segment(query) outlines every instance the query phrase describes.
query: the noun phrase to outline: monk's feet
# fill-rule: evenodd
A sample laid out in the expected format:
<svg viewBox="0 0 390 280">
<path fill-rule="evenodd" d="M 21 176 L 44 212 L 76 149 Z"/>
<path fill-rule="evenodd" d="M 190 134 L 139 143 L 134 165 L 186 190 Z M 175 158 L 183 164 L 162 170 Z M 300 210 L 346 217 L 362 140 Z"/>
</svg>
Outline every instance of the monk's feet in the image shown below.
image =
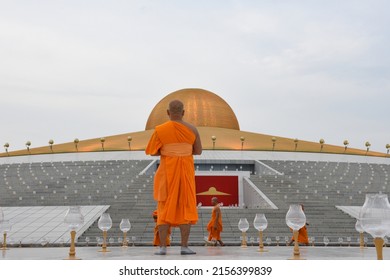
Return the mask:
<svg viewBox="0 0 390 280">
<path fill-rule="evenodd" d="M 218 242 L 220 246 L 225 246 L 225 245 L 221 240 L 217 240 L 217 242 Z"/>
<path fill-rule="evenodd" d="M 215 240 L 205 240 L 206 244 L 209 246 L 216 246 L 216 244 L 217 244 Z"/>
<path fill-rule="evenodd" d="M 160 250 L 159 251 L 154 253 L 156 255 L 166 255 L 166 247 L 160 247 Z"/>
<path fill-rule="evenodd" d="M 181 255 L 192 255 L 197 253 L 193 251 L 187 247 L 181 247 Z"/>
</svg>

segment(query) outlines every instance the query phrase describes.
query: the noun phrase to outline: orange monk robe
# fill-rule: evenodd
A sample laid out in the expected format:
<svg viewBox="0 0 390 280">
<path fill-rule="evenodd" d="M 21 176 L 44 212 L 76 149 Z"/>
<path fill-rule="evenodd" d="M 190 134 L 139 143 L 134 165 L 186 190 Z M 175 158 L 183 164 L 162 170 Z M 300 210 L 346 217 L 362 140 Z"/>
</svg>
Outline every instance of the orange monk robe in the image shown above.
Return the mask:
<svg viewBox="0 0 390 280">
<path fill-rule="evenodd" d="M 307 227 L 305 226 L 303 226 L 300 230 L 299 228 L 298 235 L 298 243 L 308 245 L 309 243 L 308 235 L 307 231 Z M 292 237 L 292 241 L 294 241 L 294 237 Z"/>
<path fill-rule="evenodd" d="M 209 235 L 208 239 L 209 241 L 214 240 L 221 240 L 221 236 L 220 235 L 223 229 L 222 217 L 221 212 L 219 206 L 219 204 L 215 205 L 212 211 L 211 219 L 209 222 L 207 226 L 207 230 L 209 231 Z M 214 227 L 216 223 L 217 227 L 216 230 Z M 219 212 L 218 219 L 217 216 L 217 212 Z"/>
<path fill-rule="evenodd" d="M 156 246 L 160 246 L 160 239 L 158 227 L 157 222 L 157 211 L 156 209 L 153 213 L 153 217 L 156 224 L 155 228 L 154 229 L 154 234 L 153 245 Z M 169 246 L 170 246 L 170 239 L 171 229 L 169 226 L 168 233 L 166 239 L 166 245 Z"/>
<path fill-rule="evenodd" d="M 198 217 L 196 202 L 195 177 L 193 154 L 193 146 L 196 136 L 192 130 L 185 125 L 174 121 L 169 121 L 161 125 L 157 126 L 145 150 L 146 154 L 155 155 L 160 153 L 160 164 L 154 178 L 154 198 L 158 203 L 158 216 L 157 225 L 166 224 L 177 226 L 183 224 L 196 224 Z"/>
</svg>

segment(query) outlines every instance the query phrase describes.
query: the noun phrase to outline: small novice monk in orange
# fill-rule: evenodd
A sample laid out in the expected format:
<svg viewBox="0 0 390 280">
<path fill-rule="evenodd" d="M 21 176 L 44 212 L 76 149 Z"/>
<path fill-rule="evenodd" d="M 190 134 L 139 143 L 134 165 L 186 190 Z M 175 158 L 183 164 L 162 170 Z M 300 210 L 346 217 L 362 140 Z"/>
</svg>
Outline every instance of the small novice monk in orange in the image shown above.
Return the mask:
<svg viewBox="0 0 390 280">
<path fill-rule="evenodd" d="M 306 226 L 310 225 L 307 222 L 303 227 L 299 229 L 298 234 L 298 241 L 299 245 L 309 245 L 309 242 L 307 228 Z M 288 245 L 291 245 L 294 241 L 294 237 L 292 237 L 292 238 Z M 304 206 L 305 205 L 301 204 L 301 207 L 304 212 Z"/>
<path fill-rule="evenodd" d="M 159 232 L 157 222 L 157 210 L 154 210 L 153 213 L 153 218 L 156 224 L 155 228 L 154 229 L 154 233 L 153 246 L 159 246 L 161 245 L 160 240 Z M 166 239 L 166 245 L 169 246 L 170 246 L 170 238 L 171 230 L 169 227 L 168 232 Z"/>
<path fill-rule="evenodd" d="M 209 230 L 208 243 L 207 241 L 208 244 L 217 245 L 217 241 L 221 246 L 225 246 L 221 239 L 220 235 L 223 229 L 222 218 L 219 202 L 217 197 L 213 197 L 211 201 L 213 206 L 214 206 L 212 212 L 211 219 L 208 224 L 207 227 L 208 232 Z"/>
</svg>

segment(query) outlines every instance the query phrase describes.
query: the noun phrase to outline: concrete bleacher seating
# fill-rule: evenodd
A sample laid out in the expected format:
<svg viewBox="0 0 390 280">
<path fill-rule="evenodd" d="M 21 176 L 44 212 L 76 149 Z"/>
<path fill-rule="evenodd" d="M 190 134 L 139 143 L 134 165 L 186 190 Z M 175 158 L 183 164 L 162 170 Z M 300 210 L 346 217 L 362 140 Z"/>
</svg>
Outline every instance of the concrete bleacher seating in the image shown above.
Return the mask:
<svg viewBox="0 0 390 280">
<path fill-rule="evenodd" d="M 268 227 L 264 232 L 264 240 L 271 238 L 272 245 L 276 245 L 276 238 L 279 237 L 279 244 L 284 246 L 286 237 L 291 239 L 291 233 L 285 222 L 286 213 L 290 204 L 301 203 L 305 205 L 309 235 L 316 238 L 316 244 L 321 244 L 324 236 L 328 236 L 332 244 L 338 244 L 338 238 L 345 240 L 350 236 L 355 245 L 358 235 L 354 228 L 355 219 L 335 207 L 338 206 L 362 206 L 366 193 L 380 192 L 389 193 L 388 175 L 390 171 L 390 165 L 386 164 L 311 161 L 259 160 L 263 165 L 271 168 L 262 172 L 256 171 L 254 160 L 239 161 L 210 160 L 195 162 L 195 169 L 199 171 L 219 172 L 242 171 L 250 172 L 249 180 L 276 205 L 278 209 L 262 209 L 257 205 L 245 205 L 245 207 L 222 207 L 222 213 L 224 222 L 223 241 L 228 244 L 239 244 L 241 233 L 237 226 L 240 218 L 247 218 L 250 225 L 247 235 L 249 240 L 257 241 L 258 233 L 253 227 L 253 219 L 257 213 L 265 213 L 268 220 Z M 153 175 L 156 165 L 150 166 L 153 160 L 111 160 L 70 161 L 0 164 L 0 206 L 44 206 L 93 205 L 110 205 L 108 210 L 114 223 L 107 235 L 118 245 L 118 238 L 123 236 L 118 226 L 122 218 L 129 218 L 132 227 L 128 235 L 130 241 L 140 245 L 151 245 L 155 224 L 152 218 L 152 213 L 156 206 L 152 196 L 153 182 Z M 203 244 L 204 237 L 208 235 L 206 228 L 211 212 L 211 208 L 199 208 L 199 222 L 191 229 L 190 244 Z M 95 221 L 77 241 L 84 245 L 89 238 L 88 244 L 96 245 L 97 239 L 103 235 Z M 175 228 L 172 232 L 173 245 L 180 241 L 180 231 Z M 149 165 L 148 172 L 142 173 Z"/>
<path fill-rule="evenodd" d="M 327 236 L 332 242 L 337 243 L 340 237 L 345 240 L 349 237 L 353 237 L 352 240 L 356 243 L 357 233 L 354 227 L 356 220 L 335 207 L 339 205 L 358 206 L 363 206 L 366 193 L 375 193 L 379 192 L 388 193 L 390 189 L 388 182 L 389 165 L 381 164 L 325 162 L 285 161 L 262 161 L 266 164 L 284 174 L 282 175 L 269 175 L 251 176 L 251 179 L 278 207 L 286 212 L 290 204 L 301 203 L 305 205 L 305 211 L 309 225 L 308 230 L 310 235 L 315 237 L 317 241 L 322 240 L 323 236 Z"/>
<path fill-rule="evenodd" d="M 109 211 L 113 221 L 113 229 L 109 232 L 115 235 L 120 235 L 119 224 L 122 218 L 128 218 L 133 221 L 133 233 L 142 237 L 143 227 L 143 222 L 137 220 L 137 211 L 133 208 L 137 205 L 143 209 L 147 206 L 151 212 L 154 207 L 154 203 L 146 205 L 145 201 L 151 201 L 152 179 L 149 175 L 138 175 L 151 161 L 146 159 L 145 161 L 107 161 L 95 162 L 91 161 L 63 162 L 26 163 L 18 164 L 0 165 L 0 206 L 30 206 L 97 205 L 101 202 L 110 206 Z M 95 222 L 85 234 L 86 236 L 93 235 L 102 235 Z"/>
</svg>

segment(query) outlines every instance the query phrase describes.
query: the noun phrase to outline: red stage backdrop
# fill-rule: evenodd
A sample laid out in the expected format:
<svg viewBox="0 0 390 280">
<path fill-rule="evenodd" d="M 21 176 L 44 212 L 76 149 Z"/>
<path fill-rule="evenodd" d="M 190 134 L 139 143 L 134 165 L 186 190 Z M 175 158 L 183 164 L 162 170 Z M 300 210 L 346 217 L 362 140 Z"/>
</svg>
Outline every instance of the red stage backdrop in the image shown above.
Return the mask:
<svg viewBox="0 0 390 280">
<path fill-rule="evenodd" d="M 195 179 L 196 183 L 197 203 L 201 202 L 203 206 L 212 206 L 211 201 L 211 197 L 217 197 L 221 203 L 222 201 L 224 206 L 226 206 L 238 204 L 238 176 L 196 176 Z"/>
</svg>

